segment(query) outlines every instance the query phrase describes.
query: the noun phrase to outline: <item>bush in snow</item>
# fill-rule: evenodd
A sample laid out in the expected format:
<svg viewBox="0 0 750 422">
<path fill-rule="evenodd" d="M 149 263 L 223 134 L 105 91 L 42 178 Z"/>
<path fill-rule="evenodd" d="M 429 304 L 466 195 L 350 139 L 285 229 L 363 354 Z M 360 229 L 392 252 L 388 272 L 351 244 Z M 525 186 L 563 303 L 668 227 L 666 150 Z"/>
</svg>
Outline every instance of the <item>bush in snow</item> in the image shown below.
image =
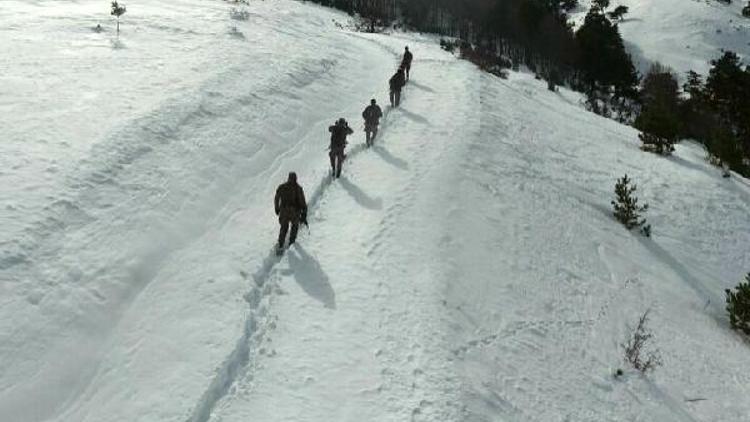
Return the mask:
<svg viewBox="0 0 750 422">
<path fill-rule="evenodd" d="M 117 21 L 117 33 L 119 36 L 119 18 L 126 12 L 126 8 L 125 5 L 124 5 L 119 4 L 116 0 L 111 2 L 111 15 L 116 17 Z"/>
<path fill-rule="evenodd" d="M 658 350 L 649 350 L 648 344 L 653 337 L 653 333 L 645 326 L 648 322 L 649 309 L 639 319 L 637 326 L 632 331 L 626 343 L 622 344 L 625 354 L 625 361 L 629 363 L 635 369 L 643 373 L 647 373 L 654 370 L 662 364 Z"/>
<path fill-rule="evenodd" d="M 728 289 L 726 291 L 726 309 L 729 314 L 731 327 L 744 333 L 750 336 L 750 272 L 746 278 L 745 282 L 740 284 L 736 287 L 734 292 Z"/>
<path fill-rule="evenodd" d="M 742 9 L 742 14 L 745 18 L 746 17 L 750 18 L 750 0 L 747 5 Z"/>
<path fill-rule="evenodd" d="M 611 12 L 607 13 L 608 17 L 613 20 L 617 20 L 622 21 L 624 16 L 624 15 L 628 13 L 629 9 L 628 7 L 623 5 L 619 5 Z"/>
<path fill-rule="evenodd" d="M 630 180 L 625 174 L 622 179 L 618 179 L 615 188 L 616 199 L 610 203 L 614 206 L 614 216 L 620 222 L 629 230 L 637 227 L 641 227 L 641 233 L 648 237 L 651 235 L 651 226 L 646 224 L 646 220 L 641 218 L 641 213 L 648 209 L 648 204 L 638 205 L 638 199 L 634 194 L 637 188 L 636 185 L 630 186 Z"/>
<path fill-rule="evenodd" d="M 506 69 L 513 65 L 508 58 L 498 54 L 495 50 L 485 45 L 473 45 L 470 43 L 462 40 L 456 42 L 458 46 L 460 58 L 467 60 L 475 64 L 482 70 L 504 79 L 507 79 L 508 73 Z"/>
<path fill-rule="evenodd" d="M 642 150 L 662 155 L 670 155 L 674 150 L 673 143 L 666 138 L 660 137 L 652 133 L 646 132 L 639 133 L 639 138 L 643 144 L 641 148 Z"/>
<path fill-rule="evenodd" d="M 441 38 L 440 43 L 441 48 L 446 51 L 453 53 L 457 47 L 458 47 L 459 43 L 458 41 L 454 41 L 446 40 Z"/>
</svg>

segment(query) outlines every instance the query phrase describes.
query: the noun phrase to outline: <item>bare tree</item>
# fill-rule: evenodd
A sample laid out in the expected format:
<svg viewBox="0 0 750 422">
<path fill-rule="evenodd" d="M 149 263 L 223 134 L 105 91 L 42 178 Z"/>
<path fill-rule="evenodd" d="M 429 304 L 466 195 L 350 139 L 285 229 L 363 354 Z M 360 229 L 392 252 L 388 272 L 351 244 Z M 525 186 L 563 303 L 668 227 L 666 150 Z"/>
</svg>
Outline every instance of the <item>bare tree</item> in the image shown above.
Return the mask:
<svg viewBox="0 0 750 422">
<path fill-rule="evenodd" d="M 658 350 L 646 351 L 647 345 L 653 337 L 653 333 L 646 327 L 650 310 L 647 310 L 640 318 L 636 327 L 631 334 L 627 342 L 622 345 L 625 352 L 625 360 L 633 366 L 637 370 L 643 373 L 647 373 L 654 370 L 663 364 Z"/>
</svg>

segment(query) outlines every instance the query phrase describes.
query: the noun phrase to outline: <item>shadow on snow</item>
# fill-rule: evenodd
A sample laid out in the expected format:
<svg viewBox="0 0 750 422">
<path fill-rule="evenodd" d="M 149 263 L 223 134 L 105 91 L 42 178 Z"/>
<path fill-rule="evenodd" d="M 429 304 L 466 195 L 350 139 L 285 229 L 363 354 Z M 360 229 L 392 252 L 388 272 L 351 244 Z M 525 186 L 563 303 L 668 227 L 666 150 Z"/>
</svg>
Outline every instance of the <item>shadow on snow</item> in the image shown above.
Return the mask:
<svg viewBox="0 0 750 422">
<path fill-rule="evenodd" d="M 336 309 L 335 293 L 329 281 L 329 277 L 323 270 L 318 262 L 299 244 L 290 249 L 288 256 L 288 260 L 291 274 L 284 274 L 293 276 L 299 285 L 308 295 L 324 304 L 325 308 Z"/>
</svg>

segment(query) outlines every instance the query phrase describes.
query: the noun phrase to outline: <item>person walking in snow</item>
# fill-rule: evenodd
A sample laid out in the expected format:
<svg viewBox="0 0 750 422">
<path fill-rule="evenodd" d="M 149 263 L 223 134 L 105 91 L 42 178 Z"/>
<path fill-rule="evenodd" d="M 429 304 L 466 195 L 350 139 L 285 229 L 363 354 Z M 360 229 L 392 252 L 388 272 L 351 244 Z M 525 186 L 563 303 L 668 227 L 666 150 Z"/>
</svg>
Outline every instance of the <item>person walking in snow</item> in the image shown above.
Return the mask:
<svg viewBox="0 0 750 422">
<path fill-rule="evenodd" d="M 398 107 L 400 103 L 401 91 L 404 86 L 406 82 L 404 68 L 400 67 L 397 72 L 393 75 L 389 81 L 390 91 L 390 101 L 392 107 Z"/>
<path fill-rule="evenodd" d="M 372 99 L 370 105 L 363 111 L 362 116 L 365 121 L 366 144 L 369 148 L 374 143 L 374 139 L 378 132 L 378 128 L 380 119 L 383 115 L 381 108 L 377 104 L 375 99 Z"/>
<path fill-rule="evenodd" d="M 342 117 L 333 125 L 328 128 L 331 135 L 329 151 L 329 155 L 332 171 L 333 178 L 337 178 L 341 176 L 342 165 L 345 158 L 345 149 L 348 143 L 347 140 L 347 136 L 353 134 L 353 130 L 349 126 L 345 119 Z"/>
<path fill-rule="evenodd" d="M 413 58 L 413 55 L 409 50 L 408 46 L 406 46 L 402 61 L 401 67 L 405 68 L 405 72 L 406 80 L 409 80 L 410 70 Z"/>
<path fill-rule="evenodd" d="M 285 241 L 291 225 L 291 232 L 289 235 L 289 246 L 295 243 L 300 223 L 307 225 L 307 205 L 303 189 L 297 182 L 297 174 L 291 171 L 288 176 L 288 181 L 278 186 L 274 201 L 275 213 L 279 217 L 280 229 L 278 240 L 278 251 L 283 251 Z"/>
</svg>

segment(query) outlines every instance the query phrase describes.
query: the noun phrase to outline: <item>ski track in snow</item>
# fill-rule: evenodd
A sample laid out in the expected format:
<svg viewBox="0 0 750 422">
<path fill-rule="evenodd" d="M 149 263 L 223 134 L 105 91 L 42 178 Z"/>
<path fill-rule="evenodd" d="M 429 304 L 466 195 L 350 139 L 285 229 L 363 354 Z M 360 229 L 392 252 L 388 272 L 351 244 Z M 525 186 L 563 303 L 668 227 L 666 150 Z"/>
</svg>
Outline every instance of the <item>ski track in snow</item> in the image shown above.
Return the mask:
<svg viewBox="0 0 750 422">
<path fill-rule="evenodd" d="M 259 269 L 250 276 L 242 270 L 241 275 L 248 281 L 252 280 L 252 289 L 245 295 L 250 311 L 241 337 L 237 340 L 235 348 L 216 372 L 216 377 L 205 393 L 188 421 L 193 422 L 205 422 L 210 420 L 212 411 L 218 402 L 228 394 L 231 388 L 253 360 L 267 330 L 269 310 L 263 300 L 278 291 L 278 286 L 270 280 L 276 275 L 277 266 L 284 258 L 276 255 L 275 248 L 271 248 Z M 392 206 L 385 210 L 385 217 L 366 255 L 375 257 L 385 238 L 389 237 L 393 228 L 393 220 L 399 215 L 405 212 L 403 208 L 407 198 L 414 197 L 413 181 L 421 179 L 428 163 L 423 160 L 414 160 L 415 169 L 409 185 L 403 189 Z M 348 150 L 345 165 L 345 172 L 356 165 L 358 156 L 364 152 L 378 155 L 390 164 L 403 170 L 408 166 L 407 162 L 392 156 L 381 144 L 386 142 L 390 126 L 389 117 L 395 110 L 388 104 L 384 109 L 384 113 L 375 146 L 371 148 L 359 143 Z M 332 183 L 342 184 L 348 189 L 354 188 L 345 176 L 334 181 L 329 172 L 315 186 L 308 200 L 309 214 L 313 215 L 325 211 L 320 209 L 320 203 Z M 426 120 L 408 111 L 408 97 L 411 90 L 425 90 L 435 93 L 431 89 L 410 80 L 403 94 L 401 107 L 395 111 L 421 124 L 429 124 Z M 347 33 L 355 38 L 364 39 L 397 56 L 400 52 L 392 45 L 355 33 Z M 423 137 L 418 148 L 420 154 L 430 145 Z M 422 411 L 415 407 L 413 416 L 418 414 Z M 446 65 L 446 60 L 433 60 Z M 366 200 L 372 205 L 373 200 Z M 305 238 L 300 235 L 300 242 Z M 373 265 L 379 265 L 376 260 Z"/>
<path fill-rule="evenodd" d="M 396 227 L 404 215 L 421 214 L 417 209 L 413 210 L 418 184 L 425 184 L 426 175 L 435 166 L 431 166 L 450 144 L 433 145 L 434 138 L 426 135 L 414 138 L 395 137 L 404 130 L 401 126 L 414 127 L 430 127 L 430 121 L 410 110 L 411 95 L 428 93 L 439 102 L 440 95 L 430 88 L 417 82 L 415 77 L 407 86 L 401 108 L 390 111 L 373 148 L 369 150 L 367 155 L 347 163 L 344 176 L 331 185 L 326 180 L 318 186 L 318 191 L 323 186 L 337 186 L 336 192 L 345 191 L 360 206 L 382 216 L 377 226 L 372 228 L 372 240 L 363 244 L 360 259 L 365 260 L 357 266 L 371 266 L 378 271 L 391 272 L 392 263 L 382 262 L 384 245 L 393 242 Z M 363 390 L 361 394 L 374 397 L 385 396 L 394 408 L 390 412 L 396 419 L 425 420 L 440 414 L 451 420 L 434 398 L 428 398 L 432 393 L 420 393 L 428 379 L 433 379 L 436 374 L 425 373 L 416 356 L 420 351 L 419 339 L 423 334 L 415 333 L 400 340 L 389 336 L 379 340 L 388 345 L 375 351 L 375 357 L 385 363 L 380 375 L 381 385 Z M 373 166 L 373 159 L 381 161 L 379 167 L 409 176 L 389 195 L 388 206 L 383 208 L 386 198 L 374 198 L 357 186 L 347 173 L 353 172 L 362 173 L 365 157 L 369 158 L 369 166 Z M 378 326 L 392 326 L 407 315 L 403 312 L 393 308 L 393 304 L 388 303 L 396 298 L 408 298 L 414 294 L 414 288 L 407 283 L 403 284 L 399 294 L 393 290 L 403 283 L 386 283 L 387 278 L 380 281 L 370 280 L 360 294 L 373 294 L 370 300 L 376 303 L 367 307 L 375 309 L 380 316 Z M 248 373 L 211 420 L 232 420 L 242 414 L 253 415 L 249 409 L 244 409 L 245 395 L 257 390 L 252 385 L 253 374 Z M 269 259 L 267 264 L 256 279 L 271 280 L 277 285 L 283 280 L 288 281 L 284 270 L 275 271 L 275 264 L 282 262 Z M 332 291 L 328 293 L 312 290 L 307 293 L 318 297 L 324 304 L 324 309 L 333 309 L 338 307 Z M 298 254 L 307 255 L 303 248 L 311 248 L 315 257 L 320 254 L 317 244 L 294 248 L 287 252 L 289 264 L 293 266 Z M 411 350 L 407 361 L 414 363 L 408 374 L 393 370 L 404 357 L 404 348 Z M 320 221 L 313 226 L 318 230 L 325 226 L 329 209 L 318 206 L 314 213 Z M 403 148 L 408 148 L 410 160 L 406 160 L 393 155 L 389 150 L 394 141 Z M 464 63 L 443 59 L 442 66 L 468 66 Z M 275 325 L 281 323 L 276 316 L 269 323 Z M 411 338 L 415 344 L 400 344 L 405 340 Z M 301 244 L 307 245 L 311 238 L 305 236 Z M 460 113 L 452 118 L 462 122 Z M 457 87 L 464 88 L 459 77 Z M 462 94 L 454 91 L 453 96 L 457 98 Z M 435 384 L 437 388 L 444 385 L 443 381 Z M 324 202 L 327 196 L 321 195 L 319 200 Z M 348 260 L 353 260 L 355 255 L 349 255 Z M 271 359 L 260 355 L 260 359 Z M 371 167 L 366 173 L 373 172 Z M 435 118 L 442 119 L 442 114 Z M 332 239 L 323 243 L 336 241 Z M 392 120 L 395 112 L 396 120 Z M 434 130 L 440 131 L 442 126 Z M 324 289 L 329 287 L 317 286 Z"/>
</svg>

